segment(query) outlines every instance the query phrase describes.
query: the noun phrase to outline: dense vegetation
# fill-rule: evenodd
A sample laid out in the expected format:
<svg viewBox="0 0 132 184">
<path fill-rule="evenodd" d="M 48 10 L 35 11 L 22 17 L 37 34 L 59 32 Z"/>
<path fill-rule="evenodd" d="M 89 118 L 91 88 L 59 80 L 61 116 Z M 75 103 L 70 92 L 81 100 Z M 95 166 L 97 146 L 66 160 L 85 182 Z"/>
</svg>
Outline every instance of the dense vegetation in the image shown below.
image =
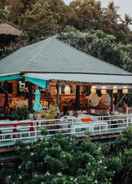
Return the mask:
<svg viewBox="0 0 132 184">
<path fill-rule="evenodd" d="M 96 0 L 74 0 L 70 5 L 66 5 L 63 0 L 32 0 L 2 0 L 0 4 L 1 8 L 1 12 L 0 17 L 1 21 L 8 21 L 15 24 L 27 33 L 30 39 L 36 39 L 62 31 L 67 25 L 73 26 L 81 31 L 94 29 L 95 30 L 102 30 L 107 33 L 110 33 L 116 36 L 118 40 L 126 41 L 127 42 L 131 41 L 131 36 L 132 34 L 128 26 L 132 23 L 132 19 L 126 14 L 124 18 L 121 17 L 118 12 L 118 8 L 114 6 L 114 3 L 110 3 L 107 8 L 102 8 L 101 3 Z"/>
<path fill-rule="evenodd" d="M 84 138 L 83 140 L 79 140 L 74 137 L 64 137 L 60 135 L 51 138 L 45 138 L 41 140 L 34 144 L 25 146 L 19 145 L 17 148 L 17 156 L 18 160 L 17 167 L 10 170 L 6 169 L 2 166 L 0 170 L 0 177 L 5 175 L 9 183 L 24 184 L 88 184 L 132 184 L 132 129 L 130 128 L 125 132 L 113 143 L 105 144 L 95 143 L 91 142 L 89 137 Z"/>
<path fill-rule="evenodd" d="M 132 72 L 132 44 L 125 44 L 121 42 L 117 42 L 117 38 L 114 36 L 106 33 L 100 30 L 93 30 L 85 32 L 79 32 L 81 31 L 74 29 L 76 28 L 67 27 L 64 31 L 64 32 L 59 35 L 59 39 L 60 39 L 78 49 L 89 54 L 101 59 L 107 62 L 118 66 L 122 68 L 131 72 Z"/>
</svg>

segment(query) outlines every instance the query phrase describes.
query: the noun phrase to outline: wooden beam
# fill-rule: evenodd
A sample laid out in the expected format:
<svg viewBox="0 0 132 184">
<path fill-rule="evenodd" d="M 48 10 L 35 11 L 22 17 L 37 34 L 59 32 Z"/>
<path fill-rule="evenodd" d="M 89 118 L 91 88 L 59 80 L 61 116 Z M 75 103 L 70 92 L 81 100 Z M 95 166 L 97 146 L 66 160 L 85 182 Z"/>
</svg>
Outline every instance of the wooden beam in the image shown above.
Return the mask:
<svg viewBox="0 0 132 184">
<path fill-rule="evenodd" d="M 80 86 L 78 84 L 76 87 L 76 95 L 75 108 L 76 110 L 80 110 Z"/>
<path fill-rule="evenodd" d="M 30 83 L 28 83 L 28 108 L 31 113 L 33 109 L 33 103 L 32 99 L 33 95 L 32 92 L 32 84 Z"/>
<path fill-rule="evenodd" d="M 61 107 L 61 103 L 60 94 L 60 83 L 58 82 L 56 83 L 57 95 L 57 100 L 56 98 L 58 110 L 60 111 Z"/>
</svg>

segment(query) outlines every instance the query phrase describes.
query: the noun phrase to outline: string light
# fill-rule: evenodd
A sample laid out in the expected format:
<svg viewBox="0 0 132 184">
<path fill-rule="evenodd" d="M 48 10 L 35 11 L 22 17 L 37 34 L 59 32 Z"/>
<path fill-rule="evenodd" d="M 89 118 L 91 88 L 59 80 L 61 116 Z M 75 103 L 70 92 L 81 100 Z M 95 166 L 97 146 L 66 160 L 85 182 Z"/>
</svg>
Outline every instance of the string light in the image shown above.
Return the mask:
<svg viewBox="0 0 132 184">
<path fill-rule="evenodd" d="M 122 93 L 124 94 L 128 94 L 128 87 L 127 86 L 123 86 Z"/>
<path fill-rule="evenodd" d="M 117 86 L 113 86 L 113 94 L 117 94 L 118 93 L 118 89 Z"/>
<path fill-rule="evenodd" d="M 91 92 L 92 94 L 96 94 L 96 86 L 92 86 L 91 88 Z"/>
</svg>

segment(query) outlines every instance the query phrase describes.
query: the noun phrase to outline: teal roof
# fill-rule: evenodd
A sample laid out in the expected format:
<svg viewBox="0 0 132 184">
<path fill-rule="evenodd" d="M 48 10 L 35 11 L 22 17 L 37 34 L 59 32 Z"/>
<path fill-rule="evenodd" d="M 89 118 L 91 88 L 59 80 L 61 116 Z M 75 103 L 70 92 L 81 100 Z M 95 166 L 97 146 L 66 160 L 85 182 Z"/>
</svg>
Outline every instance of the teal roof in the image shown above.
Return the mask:
<svg viewBox="0 0 132 184">
<path fill-rule="evenodd" d="M 0 73 L 7 73 L 28 72 L 51 72 L 55 73 L 60 72 L 69 73 L 67 72 L 74 73 L 88 73 L 109 74 L 129 74 L 129 73 L 113 65 L 107 63 L 96 58 L 86 54 L 74 48 L 67 44 L 66 44 L 59 40 L 55 37 L 51 37 L 47 39 L 28 46 L 21 48 L 5 58 L 0 61 Z"/>
</svg>

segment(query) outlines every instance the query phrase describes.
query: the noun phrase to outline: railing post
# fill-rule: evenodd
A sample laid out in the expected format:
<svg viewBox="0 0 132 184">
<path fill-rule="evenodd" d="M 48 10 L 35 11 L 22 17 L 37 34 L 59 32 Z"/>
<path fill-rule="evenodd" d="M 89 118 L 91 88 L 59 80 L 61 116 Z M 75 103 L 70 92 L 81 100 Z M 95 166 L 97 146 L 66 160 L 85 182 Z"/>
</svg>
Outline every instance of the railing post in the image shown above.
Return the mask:
<svg viewBox="0 0 132 184">
<path fill-rule="evenodd" d="M 35 122 L 35 142 L 36 142 L 38 138 L 37 131 L 37 122 Z"/>
</svg>

